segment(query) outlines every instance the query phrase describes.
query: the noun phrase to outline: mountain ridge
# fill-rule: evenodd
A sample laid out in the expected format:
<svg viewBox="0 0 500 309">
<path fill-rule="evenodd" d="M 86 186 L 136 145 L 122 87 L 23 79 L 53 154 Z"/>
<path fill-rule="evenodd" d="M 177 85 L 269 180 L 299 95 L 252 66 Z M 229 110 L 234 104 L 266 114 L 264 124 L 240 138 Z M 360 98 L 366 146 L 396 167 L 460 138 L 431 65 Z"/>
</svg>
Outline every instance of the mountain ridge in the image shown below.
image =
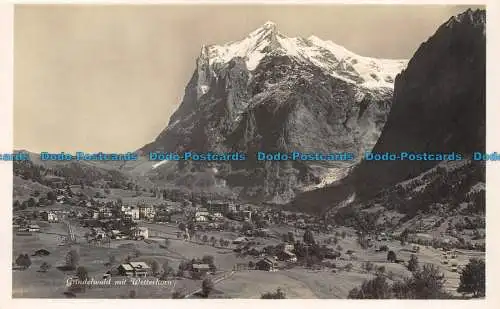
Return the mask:
<svg viewBox="0 0 500 309">
<path fill-rule="evenodd" d="M 405 60 L 381 60 L 359 56 L 340 46 L 312 37 L 308 39 L 286 37 L 279 32 L 275 24 L 267 23 L 262 27 L 255 30 L 242 40 L 220 45 L 204 46 L 196 62 L 197 66 L 186 88 L 184 97 L 178 109 L 170 118 L 168 125 L 153 142 L 141 148 L 142 153 L 153 151 L 178 152 L 188 151 L 207 152 L 248 152 L 251 157 L 258 151 L 274 151 L 359 152 L 371 148 L 377 139 L 391 105 L 393 79 L 399 70 L 407 64 Z M 262 198 L 284 196 L 293 197 L 297 188 L 307 188 L 311 185 L 321 185 L 333 175 L 344 175 L 344 171 L 358 162 L 333 164 L 323 163 L 314 164 L 302 162 L 259 162 L 250 159 L 246 162 L 231 162 L 218 167 L 226 171 L 227 186 L 239 188 L 240 193 L 250 190 Z M 191 162 L 170 171 L 181 173 L 181 169 L 203 168 Z M 169 168 L 163 164 L 154 168 L 155 175 Z M 256 180 L 249 189 L 242 179 Z"/>
<path fill-rule="evenodd" d="M 397 153 L 402 151 L 443 153 L 456 152 L 464 154 L 485 150 L 485 128 L 486 108 L 485 97 L 486 55 L 485 30 L 486 14 L 484 10 L 469 10 L 451 18 L 437 29 L 433 36 L 420 45 L 406 68 L 396 78 L 392 109 L 384 128 L 372 152 L 379 153 Z M 359 203 L 363 200 L 368 201 L 384 189 L 388 190 L 399 182 L 413 178 L 438 165 L 440 161 L 362 161 L 342 183 L 319 191 L 311 191 L 300 196 L 291 204 L 302 209 L 314 208 L 318 211 L 326 211 L 355 193 Z M 469 177 L 465 169 L 463 177 Z"/>
</svg>

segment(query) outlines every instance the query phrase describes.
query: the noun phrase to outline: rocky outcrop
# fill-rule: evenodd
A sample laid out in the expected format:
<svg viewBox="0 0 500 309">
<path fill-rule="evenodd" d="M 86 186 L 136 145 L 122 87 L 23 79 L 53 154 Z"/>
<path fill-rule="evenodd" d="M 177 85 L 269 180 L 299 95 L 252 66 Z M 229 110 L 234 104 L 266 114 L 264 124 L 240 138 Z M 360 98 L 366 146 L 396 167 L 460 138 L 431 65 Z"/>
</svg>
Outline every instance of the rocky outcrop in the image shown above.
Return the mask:
<svg viewBox="0 0 500 309">
<path fill-rule="evenodd" d="M 372 152 L 384 153 L 415 152 L 447 153 L 456 152 L 466 156 L 475 151 L 485 151 L 485 132 L 486 107 L 485 103 L 486 85 L 486 42 L 485 29 L 486 15 L 484 10 L 468 11 L 453 17 L 439 28 L 431 38 L 420 46 L 403 72 L 396 77 L 393 104 L 389 117 L 381 135 Z M 359 201 L 369 199 L 382 190 L 404 180 L 415 177 L 438 164 L 438 161 L 363 161 L 350 176 L 335 186 L 307 193 L 294 200 L 294 205 L 303 209 L 329 209 L 350 195 L 355 194 Z"/>
</svg>

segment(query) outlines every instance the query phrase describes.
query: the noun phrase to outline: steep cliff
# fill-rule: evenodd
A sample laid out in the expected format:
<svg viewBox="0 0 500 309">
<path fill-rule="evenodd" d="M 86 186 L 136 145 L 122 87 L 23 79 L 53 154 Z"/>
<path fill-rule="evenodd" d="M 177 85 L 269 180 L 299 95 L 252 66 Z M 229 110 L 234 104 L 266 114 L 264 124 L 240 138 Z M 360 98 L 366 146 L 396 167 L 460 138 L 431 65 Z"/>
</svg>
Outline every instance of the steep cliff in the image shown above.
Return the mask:
<svg viewBox="0 0 500 309">
<path fill-rule="evenodd" d="M 331 181 L 344 176 L 359 160 L 351 162 L 264 162 L 256 160 L 255 152 L 352 152 L 357 154 L 370 149 L 374 146 L 384 125 L 391 106 L 392 88 L 395 75 L 405 67 L 407 61 L 378 59 L 359 56 L 329 41 L 323 41 L 316 37 L 302 38 L 288 38 L 278 31 L 275 24 L 268 22 L 241 41 L 220 45 L 204 46 L 197 61 L 196 69 L 186 88 L 182 103 L 170 119 L 168 127 L 154 141 L 140 149 L 144 154 L 151 151 L 236 152 L 246 152 L 249 158 L 243 161 L 199 163 L 191 161 L 158 165 L 149 172 L 152 178 L 161 181 L 175 178 L 177 183 L 185 184 L 183 176 L 212 167 L 217 171 L 216 177 L 223 180 L 223 184 L 238 193 L 242 197 L 286 202 L 295 196 L 296 192 L 325 184 L 324 179 Z"/>
<path fill-rule="evenodd" d="M 393 152 L 447 153 L 456 152 L 466 157 L 475 151 L 485 152 L 486 86 L 486 36 L 485 31 L 486 15 L 484 10 L 468 11 L 453 17 L 437 29 L 436 33 L 419 47 L 403 72 L 396 77 L 392 109 L 382 133 L 373 150 L 378 153 Z M 346 198 L 355 195 L 358 201 L 368 200 L 384 189 L 388 189 L 399 182 L 416 177 L 440 163 L 439 161 L 410 161 L 364 161 L 356 167 L 349 177 L 332 187 L 310 192 L 298 197 L 294 202 L 294 206 L 306 209 L 324 210 L 333 207 Z M 466 178 L 467 168 L 464 173 Z"/>
</svg>

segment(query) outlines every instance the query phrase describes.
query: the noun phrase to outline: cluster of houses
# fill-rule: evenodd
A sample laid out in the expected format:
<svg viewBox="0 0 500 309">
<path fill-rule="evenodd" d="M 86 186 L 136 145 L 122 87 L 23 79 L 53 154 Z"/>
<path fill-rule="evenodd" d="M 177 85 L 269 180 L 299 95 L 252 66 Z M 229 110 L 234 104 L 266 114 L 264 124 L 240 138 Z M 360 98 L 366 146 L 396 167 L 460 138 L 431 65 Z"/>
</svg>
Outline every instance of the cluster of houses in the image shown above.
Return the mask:
<svg viewBox="0 0 500 309">
<path fill-rule="evenodd" d="M 138 261 L 139 262 L 133 262 L 123 263 L 118 266 L 116 270 L 115 274 L 119 276 L 134 277 L 147 277 L 153 275 L 153 270 L 151 266 L 147 263 Z M 193 263 L 191 266 L 193 273 L 204 275 L 211 271 L 210 265 L 202 263 Z M 106 278 L 112 275 L 110 270 L 103 276 Z"/>
<path fill-rule="evenodd" d="M 258 207 L 258 208 L 251 205 L 241 205 L 239 209 L 229 215 L 230 218 L 242 221 L 255 221 L 254 218 L 258 219 L 269 224 L 287 225 L 295 228 L 308 229 L 315 231 L 329 231 L 333 230 L 334 226 L 328 223 L 327 218 L 320 218 L 316 216 L 308 214 L 280 210 L 279 208 L 270 206 Z M 233 216 L 235 212 L 237 216 Z"/>
<path fill-rule="evenodd" d="M 29 211 L 21 212 L 13 216 L 12 223 L 13 228 L 17 229 L 17 232 L 40 232 L 40 225 L 32 223 L 34 219 L 35 220 L 45 221 L 51 223 L 55 223 L 60 222 L 61 218 L 68 213 L 68 211 L 60 210 L 49 210 L 39 212 L 37 211 L 33 212 Z"/>
<path fill-rule="evenodd" d="M 256 269 L 266 271 L 275 271 L 278 269 L 278 265 L 277 261 L 273 258 L 266 258 L 259 260 L 256 264 Z"/>
<path fill-rule="evenodd" d="M 134 226 L 129 230 L 125 231 L 123 230 L 112 229 L 107 231 L 100 227 L 91 228 L 91 233 L 89 233 L 89 239 L 98 240 L 116 239 L 117 240 L 125 239 L 142 240 L 149 238 L 149 229 L 145 227 Z"/>
<path fill-rule="evenodd" d="M 246 209 L 244 205 L 237 205 L 231 201 L 215 201 L 211 200 L 203 202 L 202 207 L 196 209 L 191 219 L 195 222 L 199 222 L 222 221 L 225 217 L 229 217 L 233 216 L 233 220 L 234 219 L 241 221 L 251 221 L 251 210 Z"/>
<path fill-rule="evenodd" d="M 255 263 L 255 267 L 257 270 L 268 271 L 277 271 L 279 266 L 279 261 L 290 263 L 293 263 L 297 262 L 297 258 L 295 254 L 288 250 L 281 250 L 276 256 L 270 257 L 265 257 L 261 259 L 257 262 Z"/>
<path fill-rule="evenodd" d="M 293 243 L 282 243 L 279 247 L 278 252 L 274 255 L 267 254 L 263 252 L 255 252 L 262 258 L 257 262 L 255 264 L 255 269 L 259 270 L 268 271 L 276 271 L 278 268 L 280 263 L 297 263 L 298 259 L 295 253 L 293 253 L 295 248 Z M 241 245 L 251 243 L 251 239 L 244 237 L 238 237 L 231 242 L 236 245 Z M 237 265 L 236 266 L 238 268 L 242 268 Z"/>
<path fill-rule="evenodd" d="M 119 205 L 115 202 L 109 202 L 98 205 L 93 205 L 88 201 L 85 206 L 89 208 L 90 218 L 97 219 L 120 218 L 124 220 L 135 221 L 141 220 L 155 222 L 169 222 L 172 212 L 180 211 L 180 207 L 161 205 L 157 206 L 139 202 L 136 206 L 124 205 Z"/>
<path fill-rule="evenodd" d="M 224 230 L 238 221 L 244 223 L 244 222 L 257 223 L 256 228 L 244 231 L 246 237 L 269 237 L 269 232 L 264 227 L 271 224 L 283 224 L 291 226 L 295 228 L 308 229 L 315 231 L 333 230 L 333 226 L 326 224 L 327 220 L 316 217 L 311 215 L 284 211 L 270 207 L 259 207 L 249 204 L 237 204 L 233 201 L 205 200 L 197 207 L 187 207 L 183 209 L 184 219 L 204 228 Z M 233 223 L 224 219 L 232 219 Z"/>
<path fill-rule="evenodd" d="M 164 205 L 155 205 L 150 201 L 138 202 L 136 206 L 120 205 L 115 201 L 105 201 L 97 199 L 88 199 L 81 193 L 73 193 L 69 187 L 61 185 L 61 188 L 55 189 L 56 199 L 58 203 L 66 203 L 86 207 L 89 209 L 91 218 L 97 220 L 116 218 L 120 218 L 133 221 L 141 220 L 160 223 L 163 222 L 173 222 L 173 216 L 177 213 L 182 213 L 188 216 L 192 222 L 203 224 L 211 224 L 216 227 L 227 218 L 238 221 L 245 222 L 252 222 L 254 217 L 258 218 L 270 224 L 285 224 L 299 228 L 309 228 L 313 230 L 325 229 L 325 220 L 321 220 L 314 216 L 299 213 L 282 211 L 273 207 L 259 207 L 258 209 L 252 205 L 247 204 L 239 205 L 232 199 L 219 200 L 212 197 L 198 200 L 180 202 L 170 201 L 164 201 Z M 192 207 L 196 204 L 198 207 Z M 79 217 L 83 217 L 80 213 Z"/>
<path fill-rule="evenodd" d="M 127 206 L 129 205 L 125 206 L 121 206 L 121 213 L 123 218 L 127 218 L 134 221 L 141 220 L 153 221 L 155 219 L 156 213 L 155 207 L 151 205 Z"/>
<path fill-rule="evenodd" d="M 25 235 L 30 235 L 30 233 L 35 232 L 40 232 L 40 227 L 38 224 L 34 224 L 28 219 L 22 216 L 17 216 L 13 218 L 13 228 L 17 231 L 18 235 L 23 235 L 23 233 L 29 233 Z"/>
<path fill-rule="evenodd" d="M 65 214 L 60 211 L 54 210 L 50 210 L 48 211 L 43 211 L 39 213 L 40 219 L 44 221 L 46 221 L 50 223 L 55 223 L 59 222 L 61 217 Z"/>
<path fill-rule="evenodd" d="M 65 203 L 74 205 L 81 204 L 83 200 L 82 199 L 83 194 L 73 194 L 73 193 L 67 184 L 59 183 L 58 187 L 54 191 L 55 197 L 55 201 L 59 204 L 65 204 Z"/>
<path fill-rule="evenodd" d="M 128 263 L 124 263 L 118 266 L 118 274 L 122 276 L 135 277 L 146 277 L 152 274 L 152 269 L 147 263 L 143 262 L 130 262 Z"/>
<path fill-rule="evenodd" d="M 294 246 L 293 244 L 285 243 L 282 249 L 278 252 L 277 257 L 279 260 L 289 262 L 297 262 L 297 259 L 296 255 L 292 252 L 294 250 Z"/>
</svg>

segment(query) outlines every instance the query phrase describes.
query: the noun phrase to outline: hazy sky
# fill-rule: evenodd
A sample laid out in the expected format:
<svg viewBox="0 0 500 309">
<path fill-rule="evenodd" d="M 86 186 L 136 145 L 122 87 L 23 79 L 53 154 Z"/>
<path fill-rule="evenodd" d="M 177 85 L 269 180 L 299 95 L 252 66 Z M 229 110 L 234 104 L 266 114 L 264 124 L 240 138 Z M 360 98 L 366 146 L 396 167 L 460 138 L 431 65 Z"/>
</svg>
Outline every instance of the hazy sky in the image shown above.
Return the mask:
<svg viewBox="0 0 500 309">
<path fill-rule="evenodd" d="M 115 6 L 49 5 L 39 6 L 17 5 L 15 9 L 14 48 L 15 57 L 14 80 L 14 148 L 35 151 L 85 151 L 122 152 L 136 149 L 153 140 L 167 124 L 170 116 L 182 99 L 185 87 L 195 67 L 195 61 L 203 44 L 218 44 L 241 39 L 268 20 L 277 23 L 279 31 L 291 37 L 315 35 L 326 40 L 331 40 L 363 56 L 390 58 L 410 58 L 418 46 L 436 31 L 438 26 L 455 14 L 464 11 L 467 7 L 447 6 L 375 6 L 359 5 L 273 6 L 269 5 L 201 6 Z"/>
</svg>

